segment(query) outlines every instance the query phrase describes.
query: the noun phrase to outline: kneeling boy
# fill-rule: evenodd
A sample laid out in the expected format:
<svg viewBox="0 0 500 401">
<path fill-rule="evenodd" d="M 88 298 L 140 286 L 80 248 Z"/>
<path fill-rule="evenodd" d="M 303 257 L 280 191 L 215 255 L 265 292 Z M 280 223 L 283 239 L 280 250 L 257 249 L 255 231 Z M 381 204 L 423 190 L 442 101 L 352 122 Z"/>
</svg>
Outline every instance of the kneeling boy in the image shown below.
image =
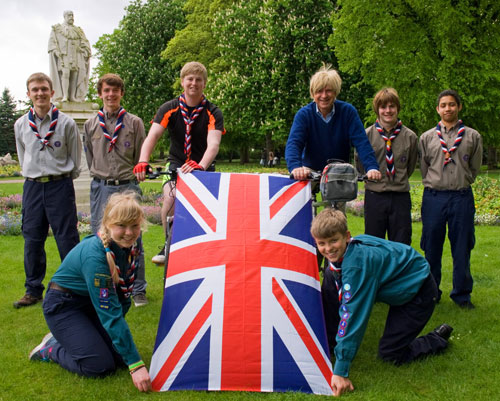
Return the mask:
<svg viewBox="0 0 500 401">
<path fill-rule="evenodd" d="M 337 341 L 334 350 L 336 359 L 332 379 L 332 386 L 335 396 L 354 389 L 348 377 L 350 366 L 360 345 L 369 320 L 370 313 L 375 302 L 384 302 L 390 306 L 383 335 L 379 343 L 379 354 L 382 359 L 399 365 L 410 362 L 425 355 L 436 354 L 447 347 L 452 328 L 448 324 L 443 324 L 425 336 L 417 337 L 429 320 L 433 312 L 437 297 L 437 287 L 425 258 L 409 246 L 367 235 L 361 235 L 351 239 L 345 215 L 337 210 L 325 209 L 312 221 L 311 232 L 320 253 L 330 261 L 330 268 L 334 273 L 339 313 L 336 317 L 339 325 L 335 340 L 329 336 L 329 342 Z"/>
</svg>

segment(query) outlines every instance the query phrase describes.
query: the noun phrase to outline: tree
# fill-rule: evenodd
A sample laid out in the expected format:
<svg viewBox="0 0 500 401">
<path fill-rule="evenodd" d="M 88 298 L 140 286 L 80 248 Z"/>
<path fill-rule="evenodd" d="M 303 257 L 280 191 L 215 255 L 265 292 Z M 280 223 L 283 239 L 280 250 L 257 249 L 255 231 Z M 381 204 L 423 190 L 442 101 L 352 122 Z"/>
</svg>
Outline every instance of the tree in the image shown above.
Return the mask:
<svg viewBox="0 0 500 401">
<path fill-rule="evenodd" d="M 498 146 L 500 142 L 498 131 L 500 124 L 500 72 L 497 67 L 497 56 L 500 50 L 500 3 L 494 0 L 437 0 L 430 2 L 422 0 L 339 0 L 337 10 L 332 19 L 334 30 L 329 42 L 334 48 L 341 68 L 351 73 L 359 73 L 362 83 L 377 90 L 384 86 L 392 86 L 398 90 L 402 101 L 401 117 L 404 122 L 418 132 L 423 132 L 436 124 L 438 117 L 435 111 L 437 94 L 444 89 L 451 88 L 457 90 L 464 99 L 464 107 L 461 116 L 466 124 L 478 129 L 487 145 Z"/>
<path fill-rule="evenodd" d="M 234 0 L 187 0 L 183 9 L 186 16 L 186 24 L 184 28 L 177 31 L 162 53 L 162 59 L 171 60 L 171 64 L 175 67 L 180 68 L 187 62 L 192 61 L 199 61 L 207 67 L 219 56 L 217 45 L 217 38 L 213 35 L 212 27 L 215 13 L 226 8 L 234 2 Z"/>
<path fill-rule="evenodd" d="M 333 62 L 333 56 L 327 45 L 327 38 L 332 31 L 329 19 L 333 9 L 332 2 L 326 0 L 293 2 L 288 0 L 249 0 L 236 2 L 231 6 L 217 13 L 213 29 L 218 41 L 220 56 L 211 66 L 215 72 L 212 85 L 210 89 L 211 96 L 224 112 L 226 127 L 236 143 L 240 144 L 242 152 L 252 146 L 260 148 L 266 143 L 266 154 L 276 145 L 284 145 L 296 111 L 309 100 L 308 82 L 311 75 L 318 69 L 322 62 Z"/>
<path fill-rule="evenodd" d="M 113 72 L 119 74 L 125 82 L 125 95 L 122 103 L 126 109 L 142 118 L 148 128 L 149 124 L 160 105 L 175 96 L 172 86 L 178 74 L 178 70 L 166 59 L 161 59 L 161 53 L 175 33 L 176 29 L 183 27 L 185 23 L 184 14 L 182 10 L 184 0 L 149 0 L 145 2 L 138 0 L 134 0 L 127 8 L 126 14 L 120 22 L 119 27 L 112 34 L 101 36 L 95 46 L 97 50 L 99 61 L 94 73 L 95 80 L 104 73 Z"/>
<path fill-rule="evenodd" d="M 16 104 L 8 88 L 4 88 L 0 102 L 0 156 L 3 156 L 8 153 L 15 154 L 16 152 L 16 148 L 14 130 L 14 124 L 19 116 L 16 110 Z"/>
</svg>

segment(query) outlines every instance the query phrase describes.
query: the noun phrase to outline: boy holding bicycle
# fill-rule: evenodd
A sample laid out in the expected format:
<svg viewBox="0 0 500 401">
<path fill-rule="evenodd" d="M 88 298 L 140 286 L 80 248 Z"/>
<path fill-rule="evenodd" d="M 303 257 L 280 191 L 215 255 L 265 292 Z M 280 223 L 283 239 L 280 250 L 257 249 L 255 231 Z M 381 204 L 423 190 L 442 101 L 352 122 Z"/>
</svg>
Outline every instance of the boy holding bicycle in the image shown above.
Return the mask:
<svg viewBox="0 0 500 401">
<path fill-rule="evenodd" d="M 334 346 L 335 360 L 332 381 L 333 393 L 337 396 L 354 389 L 352 383 L 348 377 L 351 364 L 360 345 L 369 320 L 370 313 L 375 302 L 384 302 L 390 306 L 383 335 L 379 343 L 379 355 L 382 359 L 399 365 L 404 364 L 425 356 L 439 353 L 446 348 L 453 328 L 447 324 L 443 324 L 424 336 L 417 337 L 429 320 L 435 307 L 437 296 L 437 286 L 430 272 L 429 266 L 424 258 L 409 246 L 367 235 L 361 235 L 353 239 L 348 230 L 346 217 L 340 210 L 325 209 L 312 220 L 311 233 L 321 254 L 330 261 L 330 270 L 334 273 L 337 292 L 334 297 L 338 307 L 336 316 L 337 326 L 336 338 L 328 333 L 329 345 Z"/>
<path fill-rule="evenodd" d="M 207 80 L 207 71 L 203 64 L 196 62 L 189 62 L 182 67 L 180 75 L 181 85 L 184 91 L 180 96 L 169 101 L 160 106 L 146 139 L 142 147 L 138 164 L 134 167 L 134 173 L 139 181 L 144 181 L 149 165 L 149 159 L 157 142 L 167 128 L 170 135 L 170 146 L 168 160 L 170 171 L 180 168 L 183 173 L 189 173 L 195 170 L 209 170 L 218 152 L 222 134 L 225 133 L 222 113 L 219 108 L 207 100 L 203 93 Z M 163 187 L 164 199 L 161 214 L 163 227 L 166 234 L 167 228 L 167 217 L 172 216 L 175 197 L 175 182 L 169 181 Z M 163 264 L 165 259 L 163 248 L 159 255 L 153 258 L 154 263 Z"/>
</svg>

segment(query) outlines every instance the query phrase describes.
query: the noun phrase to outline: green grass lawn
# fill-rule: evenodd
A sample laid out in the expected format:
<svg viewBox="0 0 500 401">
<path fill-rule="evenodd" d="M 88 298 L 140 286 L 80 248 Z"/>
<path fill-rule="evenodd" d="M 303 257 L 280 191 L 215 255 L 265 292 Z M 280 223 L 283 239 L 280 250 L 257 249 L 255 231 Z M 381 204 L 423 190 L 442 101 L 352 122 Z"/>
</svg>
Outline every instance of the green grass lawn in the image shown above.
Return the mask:
<svg viewBox="0 0 500 401">
<path fill-rule="evenodd" d="M 500 399 L 500 294 L 500 281 L 497 277 L 500 258 L 499 236 L 500 227 L 476 226 L 476 247 L 472 254 L 472 271 L 475 282 L 472 299 L 477 309 L 470 311 L 458 309 L 447 296 L 451 289 L 452 264 L 449 245 L 446 241 L 443 265 L 443 297 L 426 329 L 427 332 L 445 321 L 455 328 L 449 349 L 442 355 L 398 368 L 377 359 L 377 345 L 384 328 L 387 306 L 380 304 L 375 305 L 365 337 L 351 370 L 351 377 L 356 391 L 341 397 L 347 400 L 380 401 L 384 400 L 491 401 Z M 0 236 L 3 278 L 1 287 L 3 300 L 0 306 L 3 319 L 0 329 L 0 347 L 2 359 L 0 366 L 1 387 L 0 401 L 73 400 L 222 400 L 314 400 L 327 398 L 307 394 L 295 393 L 176 392 L 141 394 L 134 387 L 127 371 L 123 370 L 103 379 L 82 378 L 66 371 L 55 364 L 28 362 L 28 354 L 48 331 L 40 305 L 18 310 L 13 308 L 12 303 L 24 294 L 23 237 Z M 164 240 L 160 226 L 150 226 L 144 236 L 149 305 L 141 308 L 132 307 L 127 318 L 139 351 L 146 363 L 150 364 L 162 302 L 163 269 L 149 262 Z M 60 264 L 55 241 L 50 237 L 46 245 L 48 269 L 45 285 Z M 348 215 L 351 234 L 356 235 L 363 233 L 363 218 Z M 22 192 L 22 183 L 0 184 L 0 196 Z M 413 245 L 418 251 L 422 224 L 413 223 Z M 237 163 L 218 164 L 219 171 L 237 171 Z M 145 188 L 160 189 L 161 180 L 140 184 Z M 263 169 L 257 165 L 243 171 L 267 172 L 283 170 Z M 417 171 L 412 177 L 412 181 L 421 181 Z"/>
<path fill-rule="evenodd" d="M 351 370 L 351 378 L 355 387 L 355 392 L 342 396 L 347 400 L 442 400 L 459 401 L 481 400 L 490 401 L 500 399 L 500 323 L 498 315 L 500 308 L 500 283 L 497 272 L 500 259 L 500 251 L 498 245 L 500 227 L 477 227 L 477 244 L 472 256 L 472 268 L 475 281 L 473 300 L 477 307 L 472 311 L 461 310 L 445 295 L 450 292 L 452 267 L 448 243 L 445 247 L 443 274 L 443 297 L 426 329 L 431 330 L 442 322 L 447 322 L 455 328 L 449 349 L 442 355 L 398 368 L 376 359 L 378 340 L 382 334 L 388 306 L 380 304 L 375 306 L 366 335 Z M 1 401 L 62 400 L 121 400 L 125 399 L 186 400 L 310 400 L 327 398 L 299 393 L 240 393 L 176 392 L 141 394 L 134 387 L 127 371 L 123 370 L 105 379 L 81 378 L 60 368 L 57 364 L 28 362 L 28 354 L 48 331 L 40 305 L 18 310 L 12 308 L 12 302 L 23 294 L 23 237 L 1 236 L 0 241 L 3 259 L 2 303 L 0 307 L 3 320 L 0 330 L 2 362 L 0 368 L 2 382 Z M 151 359 L 162 302 L 162 269 L 149 262 L 163 240 L 160 226 L 150 226 L 144 236 L 149 304 L 141 308 L 132 307 L 127 318 L 140 353 L 148 365 Z M 59 264 L 55 243 L 52 237 L 47 242 L 48 268 L 46 284 Z M 354 236 L 363 232 L 363 219 L 349 215 L 350 229 Z M 422 225 L 415 223 L 412 245 L 417 249 Z"/>
</svg>

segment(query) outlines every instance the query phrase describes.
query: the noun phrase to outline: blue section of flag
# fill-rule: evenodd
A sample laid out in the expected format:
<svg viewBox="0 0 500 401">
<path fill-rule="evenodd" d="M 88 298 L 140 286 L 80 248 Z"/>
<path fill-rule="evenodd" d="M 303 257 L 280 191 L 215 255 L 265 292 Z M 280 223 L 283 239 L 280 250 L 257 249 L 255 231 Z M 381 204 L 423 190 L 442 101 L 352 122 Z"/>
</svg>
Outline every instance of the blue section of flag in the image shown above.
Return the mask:
<svg viewBox="0 0 500 401">
<path fill-rule="evenodd" d="M 205 232 L 202 228 L 196 221 L 193 217 L 186 209 L 182 203 L 175 201 L 175 210 L 176 210 L 172 232 L 172 244 L 192 237 L 205 234 Z"/>
<path fill-rule="evenodd" d="M 283 187 L 291 184 L 296 181 L 290 179 L 290 178 L 285 177 L 273 176 L 269 176 L 269 199 L 270 199 L 278 192 L 283 189 Z"/>
<path fill-rule="evenodd" d="M 310 226 L 310 223 L 304 225 L 304 222 L 310 222 L 312 218 L 312 207 L 310 201 L 304 205 L 304 206 L 289 222 L 280 233 L 283 235 L 285 235 L 299 239 L 314 246 L 314 240 L 311 235 L 309 230 Z"/>
<path fill-rule="evenodd" d="M 274 374 L 273 387 L 275 391 L 289 391 L 291 390 L 312 393 L 311 389 L 297 365 L 295 361 L 282 341 L 276 330 L 273 330 L 273 368 Z"/>
<path fill-rule="evenodd" d="M 282 280 L 292 295 L 294 299 L 298 304 L 300 309 L 305 316 L 314 333 L 319 333 L 324 332 L 325 336 L 319 336 L 324 351 L 328 356 L 329 352 L 329 348 L 326 339 L 326 331 L 322 314 L 318 314 L 317 308 L 319 303 L 321 305 L 321 294 L 318 290 L 302 284 L 288 280 Z"/>
<path fill-rule="evenodd" d="M 171 389 L 174 390 L 206 390 L 208 386 L 209 358 L 210 340 L 210 329 L 205 334 L 184 365 L 181 371 L 175 380 L 173 381 Z"/>
<path fill-rule="evenodd" d="M 171 328 L 177 316 L 199 286 L 202 279 L 188 281 L 169 287 L 165 292 L 162 305 L 162 311 L 169 309 L 174 313 L 161 313 L 160 320 L 154 350 L 156 350 L 159 344 L 163 339 Z"/>
</svg>

